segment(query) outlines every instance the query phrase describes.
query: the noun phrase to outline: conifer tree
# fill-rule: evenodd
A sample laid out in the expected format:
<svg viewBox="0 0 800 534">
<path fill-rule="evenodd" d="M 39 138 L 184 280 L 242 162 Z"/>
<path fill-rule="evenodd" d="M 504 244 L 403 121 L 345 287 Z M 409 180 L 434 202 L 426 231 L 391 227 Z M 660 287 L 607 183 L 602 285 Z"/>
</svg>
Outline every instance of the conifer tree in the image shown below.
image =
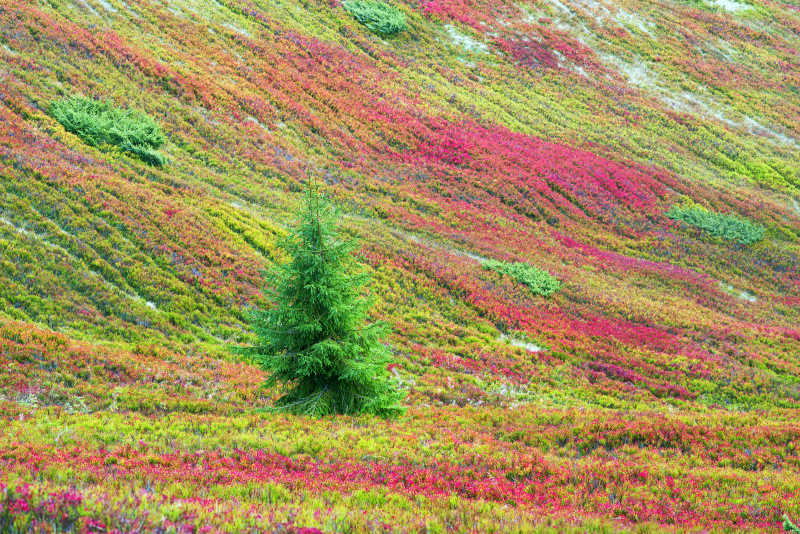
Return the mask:
<svg viewBox="0 0 800 534">
<path fill-rule="evenodd" d="M 318 192 L 316 185 L 310 183 L 298 224 L 281 244 L 292 260 L 274 269 L 270 293 L 275 304 L 271 307 L 250 312 L 250 321 L 258 340 L 257 345 L 246 350 L 269 375 L 265 387 L 282 384 L 285 390 L 274 408 L 288 412 L 315 416 L 365 413 L 388 417 L 399 415 L 403 410 L 399 403 L 402 396 L 388 375 L 389 350 L 380 341 L 388 330 L 383 323 L 367 323 L 368 299 L 361 297 L 361 290 L 368 277 L 353 255 L 354 242 L 341 239 L 337 232 L 336 211 Z"/>
</svg>

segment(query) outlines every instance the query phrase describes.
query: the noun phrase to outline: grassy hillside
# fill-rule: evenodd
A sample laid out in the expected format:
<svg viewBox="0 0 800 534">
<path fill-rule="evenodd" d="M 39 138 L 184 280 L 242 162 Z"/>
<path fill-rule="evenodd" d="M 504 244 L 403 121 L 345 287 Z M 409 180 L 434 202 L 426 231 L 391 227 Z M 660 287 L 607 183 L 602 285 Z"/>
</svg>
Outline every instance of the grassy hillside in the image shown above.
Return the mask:
<svg viewBox="0 0 800 534">
<path fill-rule="evenodd" d="M 790 0 L 601 0 L 396 0 L 406 28 L 392 35 L 374 33 L 335 0 L 4 0 L 0 10 L 0 531 L 322 532 L 775 531 L 784 514 L 800 518 L 800 6 Z M 360 254 L 373 273 L 374 317 L 392 325 L 393 372 L 407 392 L 407 414 L 393 423 L 366 417 L 311 419 L 263 412 L 278 393 L 260 388 L 265 374 L 232 353 L 231 346 L 253 342 L 243 311 L 263 304 L 263 268 L 286 259 L 278 246 L 310 176 L 319 177 L 343 213 L 343 229 L 363 242 Z M 150 161 L 115 137 L 93 143 L 61 123 L 52 105 L 77 95 L 154 118 L 166 140 Z"/>
</svg>

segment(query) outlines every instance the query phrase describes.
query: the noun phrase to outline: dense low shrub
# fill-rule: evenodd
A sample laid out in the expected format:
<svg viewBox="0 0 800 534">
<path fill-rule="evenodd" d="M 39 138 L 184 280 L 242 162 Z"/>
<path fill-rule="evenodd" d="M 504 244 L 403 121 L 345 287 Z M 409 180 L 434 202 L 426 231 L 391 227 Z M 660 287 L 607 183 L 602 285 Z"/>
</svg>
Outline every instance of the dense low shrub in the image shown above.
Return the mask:
<svg viewBox="0 0 800 534">
<path fill-rule="evenodd" d="M 141 112 L 117 108 L 108 103 L 79 96 L 69 98 L 52 103 L 50 110 L 54 118 L 59 121 L 66 130 L 77 135 L 89 145 L 99 147 L 110 145 L 130 154 L 151 165 L 162 166 L 165 162 L 165 157 L 156 150 L 166 143 L 166 138 L 155 120 Z"/>
<path fill-rule="evenodd" d="M 396 8 L 383 2 L 372 0 L 348 0 L 341 5 L 359 22 L 374 32 L 383 35 L 393 35 L 406 30 L 406 21 L 405 14 Z"/>
<path fill-rule="evenodd" d="M 761 225 L 739 217 L 732 215 L 713 212 L 697 205 L 680 206 L 676 204 L 667 213 L 667 217 L 699 228 L 715 236 L 721 237 L 730 241 L 735 241 L 747 245 L 754 243 L 762 239 L 766 229 Z"/>
<path fill-rule="evenodd" d="M 494 260 L 485 260 L 481 263 L 484 268 L 505 274 L 528 286 L 534 294 L 538 295 L 547 296 L 560 289 L 560 282 L 549 273 L 543 270 L 525 263 L 519 262 L 510 263 Z"/>
<path fill-rule="evenodd" d="M 783 529 L 787 532 L 800 533 L 800 527 L 796 526 L 789 518 L 788 515 L 784 514 L 783 519 Z"/>
</svg>

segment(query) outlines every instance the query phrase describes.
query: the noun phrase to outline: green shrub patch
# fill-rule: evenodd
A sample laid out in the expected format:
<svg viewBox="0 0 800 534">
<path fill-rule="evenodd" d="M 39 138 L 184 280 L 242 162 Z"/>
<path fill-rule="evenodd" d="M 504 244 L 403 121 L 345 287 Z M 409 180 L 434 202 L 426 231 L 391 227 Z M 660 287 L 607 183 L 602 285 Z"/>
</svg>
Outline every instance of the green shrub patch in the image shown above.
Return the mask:
<svg viewBox="0 0 800 534">
<path fill-rule="evenodd" d="M 678 220 L 701 229 L 713 235 L 730 241 L 734 241 L 746 245 L 752 244 L 762 239 L 766 229 L 761 225 L 737 216 L 713 212 L 697 205 L 683 206 L 675 205 L 667 213 L 667 217 L 674 220 Z"/>
<path fill-rule="evenodd" d="M 53 117 L 68 131 L 75 134 L 88 144 L 95 147 L 114 146 L 124 152 L 128 153 L 153 166 L 162 166 L 165 162 L 165 157 L 156 150 L 165 144 L 166 139 L 157 121 L 139 111 L 116 108 L 109 103 L 78 96 L 51 103 L 50 111 Z"/>
<path fill-rule="evenodd" d="M 560 289 L 560 282 L 548 272 L 533 266 L 527 263 L 519 262 L 510 263 L 494 260 L 483 260 L 482 265 L 485 269 L 489 269 L 507 275 L 528 286 L 535 295 L 548 296 L 556 291 Z"/>
<path fill-rule="evenodd" d="M 399 33 L 406 29 L 406 18 L 404 13 L 396 8 L 383 2 L 371 0 L 348 0 L 341 5 L 359 22 L 375 33 L 387 36 Z"/>
</svg>

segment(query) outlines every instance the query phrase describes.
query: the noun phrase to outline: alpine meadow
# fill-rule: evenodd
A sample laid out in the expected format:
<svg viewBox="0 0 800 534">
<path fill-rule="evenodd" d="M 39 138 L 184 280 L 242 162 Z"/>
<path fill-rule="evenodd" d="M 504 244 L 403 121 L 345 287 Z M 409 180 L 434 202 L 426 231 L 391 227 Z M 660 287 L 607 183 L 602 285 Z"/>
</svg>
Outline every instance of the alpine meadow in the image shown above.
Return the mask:
<svg viewBox="0 0 800 534">
<path fill-rule="evenodd" d="M 421 533 L 800 533 L 800 2 L 792 0 L 0 0 L 0 534 Z"/>
</svg>

